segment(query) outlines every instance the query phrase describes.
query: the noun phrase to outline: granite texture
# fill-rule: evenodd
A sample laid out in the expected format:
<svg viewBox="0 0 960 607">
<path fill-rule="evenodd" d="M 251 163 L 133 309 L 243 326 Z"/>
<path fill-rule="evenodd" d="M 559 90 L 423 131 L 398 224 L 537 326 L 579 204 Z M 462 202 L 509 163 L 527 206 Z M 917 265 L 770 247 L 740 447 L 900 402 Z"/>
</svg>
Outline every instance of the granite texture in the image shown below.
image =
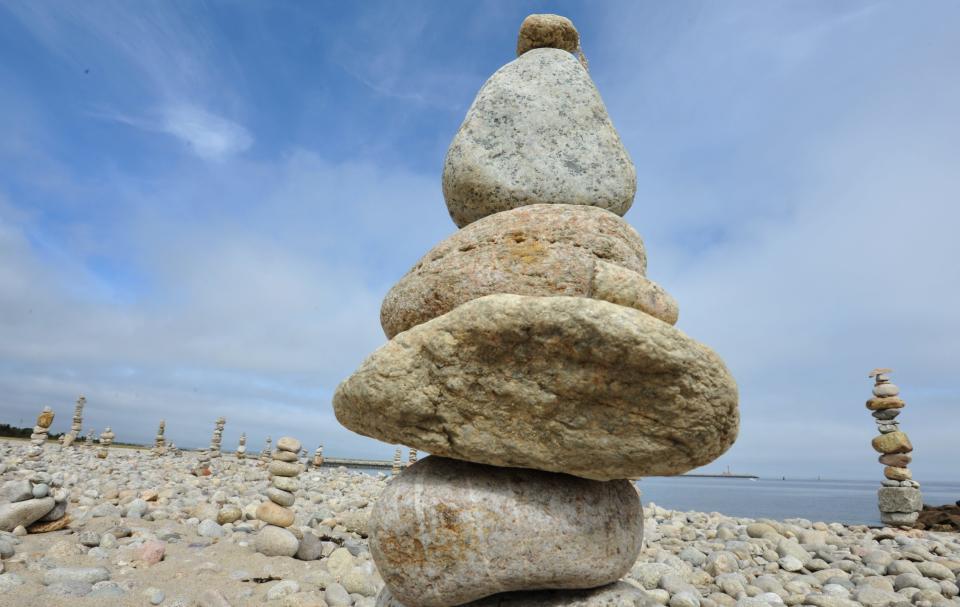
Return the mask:
<svg viewBox="0 0 960 607">
<path fill-rule="evenodd" d="M 617 583 L 589 590 L 552 590 L 504 593 L 467 603 L 461 607 L 657 607 L 658 603 L 650 599 L 645 592 L 624 582 Z M 384 588 L 377 598 L 376 607 L 408 607 L 393 597 L 388 589 Z"/>
</svg>

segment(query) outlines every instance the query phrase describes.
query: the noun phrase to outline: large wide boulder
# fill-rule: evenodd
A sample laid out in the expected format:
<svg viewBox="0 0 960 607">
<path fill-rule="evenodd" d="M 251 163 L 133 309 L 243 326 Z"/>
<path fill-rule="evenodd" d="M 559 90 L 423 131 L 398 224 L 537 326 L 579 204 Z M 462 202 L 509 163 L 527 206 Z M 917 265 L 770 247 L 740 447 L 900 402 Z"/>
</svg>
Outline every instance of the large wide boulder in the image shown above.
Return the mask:
<svg viewBox="0 0 960 607">
<path fill-rule="evenodd" d="M 504 593 L 471 602 L 460 607 L 657 607 L 658 603 L 641 590 L 624 582 L 619 582 L 602 587 L 586 590 L 548 590 Z M 392 596 L 389 589 L 385 587 L 377 597 L 376 607 L 407 607 Z"/>
<path fill-rule="evenodd" d="M 552 48 L 541 48 L 528 51 L 496 72 L 481 88 L 448 150 L 443 171 L 443 192 L 452 219 L 460 227 L 491 214 L 527 205 L 541 203 L 586 205 L 604 208 L 622 216 L 631 207 L 636 189 L 636 170 L 608 115 L 602 100 L 586 70 L 568 51 Z"/>
<path fill-rule="evenodd" d="M 738 432 L 737 386 L 719 356 L 675 328 L 638 310 L 598 300 L 574 297 L 536 297 L 501 294 L 474 299 L 445 314 L 402 333 L 373 353 L 353 375 L 340 384 L 334 396 L 335 415 L 344 426 L 360 434 L 435 454 L 481 463 L 561 472 L 599 480 L 678 474 L 711 462 L 732 445 Z"/>
<path fill-rule="evenodd" d="M 12 531 L 17 527 L 21 525 L 25 527 L 39 520 L 55 508 L 56 503 L 53 497 L 44 497 L 37 499 L 32 499 L 4 504 L 0 504 L 0 531 Z"/>
<path fill-rule="evenodd" d="M 463 303 L 489 294 L 506 293 L 521 295 L 594 297 L 640 309 L 671 324 L 676 322 L 678 312 L 676 302 L 658 286 L 645 277 L 646 258 L 642 239 L 628 223 L 613 213 L 593 207 L 539 204 L 495 214 L 474 222 L 434 247 L 388 292 L 381 309 L 381 323 L 388 338 L 447 312 Z"/>
<path fill-rule="evenodd" d="M 882 487 L 878 489 L 878 504 L 880 512 L 901 512 L 905 513 L 910 512 L 917 512 L 921 510 L 923 506 L 921 493 L 918 489 L 910 487 Z"/>
<path fill-rule="evenodd" d="M 558 588 L 590 588 L 614 582 L 632 567 L 642 546 L 643 516 L 638 492 L 629 481 L 594 481 L 556 473 L 484 465 L 431 456 L 417 462 L 387 486 L 370 515 L 370 551 L 388 589 L 402 602 L 420 607 L 443 607 L 460 604 L 502 592 Z"/>
</svg>

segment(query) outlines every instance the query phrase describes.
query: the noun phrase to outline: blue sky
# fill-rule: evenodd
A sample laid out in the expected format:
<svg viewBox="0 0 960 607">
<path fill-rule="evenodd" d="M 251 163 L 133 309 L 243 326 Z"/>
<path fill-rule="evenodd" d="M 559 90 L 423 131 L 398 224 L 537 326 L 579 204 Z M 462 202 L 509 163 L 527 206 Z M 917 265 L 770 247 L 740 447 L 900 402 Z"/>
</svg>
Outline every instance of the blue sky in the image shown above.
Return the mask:
<svg viewBox="0 0 960 607">
<path fill-rule="evenodd" d="M 332 454 L 389 457 L 393 447 L 350 434 L 333 417 L 330 399 L 335 386 L 384 340 L 377 320 L 381 297 L 424 252 L 454 231 L 439 190 L 443 155 L 479 87 L 496 69 L 512 59 L 518 25 L 532 11 L 569 15 L 580 29 L 593 77 L 638 169 L 638 194 L 627 218 L 647 241 L 650 275 L 680 300 L 682 330 L 718 350 L 740 384 L 742 425 L 738 444 L 712 466 L 769 475 L 880 478 L 880 468 L 869 446 L 874 423 L 865 409 L 871 367 L 891 366 L 909 404 L 900 420 L 916 446 L 915 477 L 957 481 L 960 336 L 960 243 L 956 236 L 960 187 L 960 82 L 956 77 L 960 7 L 956 2 L 502 2 L 156 2 L 8 2 L 0 6 L 0 406 L 4 422 L 27 422 L 47 403 L 56 409 L 55 431 L 67 428 L 76 394 L 88 395 L 87 424 L 114 427 L 119 440 L 149 441 L 162 417 L 171 440 L 190 447 L 207 443 L 217 415 L 226 415 L 225 446 L 246 431 L 255 450 L 267 435 L 291 434 Z"/>
</svg>

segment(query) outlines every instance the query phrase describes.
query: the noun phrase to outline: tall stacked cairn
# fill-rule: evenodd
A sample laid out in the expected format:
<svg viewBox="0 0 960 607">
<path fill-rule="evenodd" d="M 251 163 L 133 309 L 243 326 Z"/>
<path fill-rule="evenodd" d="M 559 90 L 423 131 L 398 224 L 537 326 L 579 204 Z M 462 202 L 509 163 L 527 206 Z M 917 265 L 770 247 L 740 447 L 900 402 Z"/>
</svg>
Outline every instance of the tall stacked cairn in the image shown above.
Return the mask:
<svg viewBox="0 0 960 607">
<path fill-rule="evenodd" d="M 912 445 L 907 435 L 899 429 L 899 423 L 896 419 L 905 403 L 899 396 L 899 388 L 888 379 L 892 369 L 878 368 L 870 372 L 869 377 L 874 379 L 873 397 L 865 403 L 875 419 L 880 434 L 872 440 L 872 446 L 880 454 L 879 462 L 884 465 L 884 479 L 878 493 L 878 503 L 882 522 L 887 525 L 909 527 L 915 523 L 923 506 L 919 483 L 912 479 L 912 474 L 907 466 L 911 461 Z"/>
<path fill-rule="evenodd" d="M 109 448 L 116 436 L 110 427 L 107 427 L 100 435 L 99 447 L 97 453 L 97 458 L 104 459 L 107 457 Z"/>
<path fill-rule="evenodd" d="M 323 465 L 323 448 L 322 444 L 317 447 L 315 451 L 313 459 L 313 466 L 318 468 Z"/>
<path fill-rule="evenodd" d="M 86 442 L 86 446 L 91 448 L 94 446 L 95 434 L 95 429 L 89 429 L 87 435 L 85 442 Z"/>
<path fill-rule="evenodd" d="M 76 402 L 70 430 L 65 436 L 63 443 L 62 443 L 64 447 L 69 447 L 80 437 L 82 430 L 82 418 L 83 408 L 86 402 L 85 396 L 80 395 Z"/>
<path fill-rule="evenodd" d="M 165 420 L 161 420 L 158 427 L 157 433 L 155 437 L 155 444 L 153 450 L 154 455 L 159 456 L 166 454 L 165 431 Z"/>
<path fill-rule="evenodd" d="M 236 452 L 236 456 L 238 460 L 244 460 L 246 456 L 246 437 L 245 433 L 242 433 L 239 439 L 239 443 Z"/>
<path fill-rule="evenodd" d="M 295 503 L 295 493 L 299 488 L 298 475 L 304 470 L 298 460 L 298 453 L 302 447 L 300 441 L 291 437 L 281 437 L 277 442 L 269 468 L 271 484 L 266 491 L 267 500 L 262 502 L 256 510 L 256 517 L 267 524 L 258 532 L 255 542 L 255 550 L 268 556 L 294 556 L 299 548 L 299 538 L 287 528 L 292 526 L 295 520 L 294 512 L 289 508 Z"/>
<path fill-rule="evenodd" d="M 221 447 L 222 437 L 226 421 L 224 417 L 220 416 L 216 421 L 214 430 L 211 439 L 211 443 L 208 451 L 211 458 L 219 458 L 221 455 Z"/>
<path fill-rule="evenodd" d="M 408 460 L 407 465 L 409 466 L 417 462 L 418 456 L 417 450 L 413 448 L 410 448 L 408 454 Z"/>
<path fill-rule="evenodd" d="M 267 435 L 264 449 L 260 452 L 259 457 L 259 461 L 263 463 L 268 463 L 270 460 L 270 456 L 272 440 L 270 436 Z"/>
<path fill-rule="evenodd" d="M 401 455 L 402 451 L 400 447 L 397 447 L 395 450 L 391 472 L 392 475 L 395 476 L 399 474 L 401 470 Z"/>
<path fill-rule="evenodd" d="M 380 321 L 389 340 L 338 387 L 333 400 L 338 421 L 357 433 L 433 454 L 408 467 L 386 487 L 372 510 L 369 525 L 370 551 L 386 584 L 377 606 L 444 607 L 459 605 L 642 605 L 648 600 L 643 592 L 619 580 L 634 564 L 642 543 L 643 508 L 631 478 L 679 474 L 713 461 L 734 443 L 739 425 L 736 384 L 718 355 L 674 328 L 678 305 L 660 286 L 646 278 L 646 253 L 640 236 L 621 216 L 630 208 L 636 189 L 635 169 L 584 66 L 571 53 L 579 51 L 579 35 L 570 20 L 554 15 L 531 15 L 521 25 L 518 58 L 501 68 L 483 85 L 446 154 L 442 189 L 451 218 L 462 229 L 427 253 L 385 296 Z"/>
<path fill-rule="evenodd" d="M 28 449 L 27 454 L 27 458 L 33 460 L 39 459 L 42 455 L 44 445 L 48 438 L 49 430 L 55 415 L 50 407 L 46 406 L 42 410 L 37 419 L 30 438 L 31 445 Z"/>
</svg>

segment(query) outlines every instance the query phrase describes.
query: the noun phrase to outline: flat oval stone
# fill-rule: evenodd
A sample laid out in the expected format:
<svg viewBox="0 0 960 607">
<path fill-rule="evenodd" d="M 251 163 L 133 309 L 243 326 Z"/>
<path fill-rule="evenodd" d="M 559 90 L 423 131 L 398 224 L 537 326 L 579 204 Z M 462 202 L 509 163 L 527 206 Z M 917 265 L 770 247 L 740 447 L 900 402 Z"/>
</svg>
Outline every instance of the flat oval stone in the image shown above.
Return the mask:
<svg viewBox="0 0 960 607">
<path fill-rule="evenodd" d="M 273 486 L 281 490 L 289 492 L 296 492 L 300 487 L 299 481 L 296 477 L 274 476 L 270 480 Z"/>
<path fill-rule="evenodd" d="M 268 500 L 260 503 L 256 510 L 256 518 L 268 524 L 283 527 L 290 527 L 294 522 L 295 516 L 292 511 L 273 502 Z"/>
<path fill-rule="evenodd" d="M 889 454 L 907 453 L 913 451 L 912 446 L 907 435 L 900 431 L 897 431 L 879 435 L 872 440 L 872 446 L 878 453 Z"/>
<path fill-rule="evenodd" d="M 899 388 L 895 384 L 889 383 L 885 383 L 874 386 L 873 393 L 877 397 L 883 398 L 886 397 L 896 397 L 899 393 Z"/>
<path fill-rule="evenodd" d="M 370 550 L 385 584 L 399 601 L 421 607 L 442 607 L 457 605 L 502 592 L 555 588 L 591 588 L 616 581 L 632 567 L 642 546 L 643 515 L 638 494 L 630 481 L 593 481 L 562 474 L 483 465 L 432 456 L 413 464 L 387 486 L 373 508 L 370 520 Z"/>
<path fill-rule="evenodd" d="M 884 454 L 878 457 L 878 461 L 886 466 L 901 467 L 905 467 L 912 461 L 912 457 L 908 454 L 902 453 L 904 454 Z"/>
<path fill-rule="evenodd" d="M 884 475 L 887 479 L 899 481 L 909 480 L 912 479 L 912 474 L 909 469 L 902 467 L 886 466 L 884 469 Z"/>
<path fill-rule="evenodd" d="M 604 587 L 585 590 L 548 590 L 504 593 L 471 602 L 460 607 L 657 607 L 658 603 L 650 599 L 645 592 L 624 582 L 618 582 Z M 385 587 L 377 597 L 376 607 L 407 607 L 392 596 L 389 589 Z"/>
<path fill-rule="evenodd" d="M 671 324 L 675 323 L 678 315 L 676 302 L 657 285 L 645 277 L 646 257 L 642 239 L 628 223 L 613 213 L 593 207 L 539 204 L 491 215 L 471 224 L 440 243 L 425 255 L 387 294 L 381 308 L 381 323 L 388 338 L 440 315 L 470 300 L 497 293 L 538 296 L 576 296 L 602 299 L 642 310 Z"/>
<path fill-rule="evenodd" d="M 500 294 L 472 300 L 439 317 L 401 333 L 372 354 L 353 375 L 340 384 L 334 396 L 335 415 L 344 426 L 366 436 L 436 454 L 485 464 L 540 469 L 602 480 L 678 474 L 709 463 L 733 445 L 739 425 L 736 384 L 718 355 L 673 327 L 635 309 L 586 298 L 562 297 L 532 297 Z"/>
<path fill-rule="evenodd" d="M 296 477 L 298 475 L 302 472 L 302 466 L 298 463 L 286 462 L 274 460 L 270 464 L 268 468 L 269 473 L 276 476 Z"/>
<path fill-rule="evenodd" d="M 866 407 L 871 410 L 876 411 L 882 410 L 897 409 L 903 408 L 905 404 L 903 400 L 897 397 L 875 397 L 877 398 L 872 398 L 866 402 Z"/>
<path fill-rule="evenodd" d="M 280 556 L 293 557 L 297 552 L 299 548 L 299 541 L 295 535 L 287 529 L 271 525 L 265 525 L 257 534 L 254 542 L 254 546 L 256 551 L 267 556 Z"/>
<path fill-rule="evenodd" d="M 276 447 L 280 450 L 295 453 L 299 452 L 302 446 L 300 441 L 292 437 L 282 437 L 277 440 Z"/>
<path fill-rule="evenodd" d="M 297 462 L 298 458 L 296 453 L 287 451 L 279 450 L 280 449 L 272 451 L 271 458 L 276 461 L 289 462 Z"/>
<path fill-rule="evenodd" d="M 460 227 L 494 213 L 537 203 L 587 205 L 603 208 L 622 216 L 631 206 L 636 190 L 636 170 L 608 115 L 602 100 L 587 71 L 569 52 L 552 48 L 539 48 L 526 52 L 494 73 L 481 88 L 448 150 L 443 171 L 443 192 L 452 220 Z"/>
<path fill-rule="evenodd" d="M 292 493 L 273 487 L 268 487 L 266 491 L 266 496 L 274 503 L 283 507 L 288 507 L 293 505 L 295 501 L 295 497 Z"/>
</svg>

